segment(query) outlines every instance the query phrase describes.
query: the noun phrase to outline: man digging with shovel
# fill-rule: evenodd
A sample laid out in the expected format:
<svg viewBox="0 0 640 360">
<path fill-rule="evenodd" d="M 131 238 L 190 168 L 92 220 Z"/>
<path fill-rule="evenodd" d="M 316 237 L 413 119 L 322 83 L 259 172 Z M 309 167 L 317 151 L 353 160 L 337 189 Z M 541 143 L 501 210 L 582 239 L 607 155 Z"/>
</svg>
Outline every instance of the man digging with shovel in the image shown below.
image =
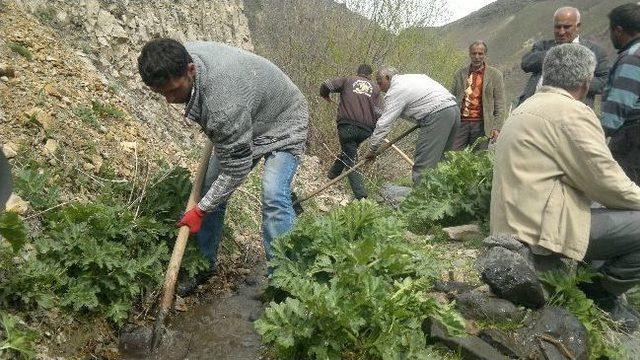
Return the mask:
<svg viewBox="0 0 640 360">
<path fill-rule="evenodd" d="M 181 279 L 176 290 L 183 296 L 190 293 L 214 274 L 218 247 L 221 239 L 227 199 L 243 183 L 251 169 L 264 158 L 264 171 L 262 177 L 262 197 L 263 243 L 267 259 L 271 258 L 271 241 L 292 228 L 295 216 L 291 198 L 291 183 L 299 162 L 299 156 L 304 152 L 308 122 L 308 107 L 303 95 L 288 77 L 276 66 L 264 58 L 237 48 L 214 42 L 195 42 L 183 44 L 171 39 L 154 39 L 144 46 L 138 59 L 138 69 L 144 83 L 166 98 L 167 102 L 185 104 L 185 116 L 198 124 L 213 143 L 214 148 L 202 186 L 202 198 L 179 222 L 180 226 L 188 226 L 197 239 L 199 247 L 212 266 L 209 270 L 197 275 L 195 279 Z"/>
</svg>

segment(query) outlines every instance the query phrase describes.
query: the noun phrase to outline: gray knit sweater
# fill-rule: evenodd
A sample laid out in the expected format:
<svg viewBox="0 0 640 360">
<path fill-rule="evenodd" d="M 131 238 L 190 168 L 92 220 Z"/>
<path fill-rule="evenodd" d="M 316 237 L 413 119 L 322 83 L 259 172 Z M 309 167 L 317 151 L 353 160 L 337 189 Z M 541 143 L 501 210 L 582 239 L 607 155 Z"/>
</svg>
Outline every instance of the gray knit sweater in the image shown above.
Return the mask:
<svg viewBox="0 0 640 360">
<path fill-rule="evenodd" d="M 186 116 L 201 125 L 202 129 L 213 142 L 215 154 L 219 159 L 221 168 L 220 175 L 200 202 L 199 207 L 204 211 L 209 211 L 222 202 L 241 184 L 251 170 L 254 159 L 276 150 L 290 152 L 296 155 L 303 153 L 307 136 L 308 118 L 308 107 L 304 96 L 288 77 L 276 66 L 262 57 L 240 49 L 213 42 L 192 42 L 185 45 L 196 66 L 196 76 L 191 98 L 186 107 Z"/>
</svg>

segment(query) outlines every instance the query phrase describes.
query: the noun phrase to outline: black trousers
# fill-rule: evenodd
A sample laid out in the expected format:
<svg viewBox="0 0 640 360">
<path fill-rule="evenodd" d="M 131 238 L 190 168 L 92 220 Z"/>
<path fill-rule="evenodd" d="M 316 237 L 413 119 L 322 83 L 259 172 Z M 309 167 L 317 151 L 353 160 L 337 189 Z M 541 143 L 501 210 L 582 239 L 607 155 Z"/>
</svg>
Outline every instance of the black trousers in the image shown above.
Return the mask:
<svg viewBox="0 0 640 360">
<path fill-rule="evenodd" d="M 614 159 L 617 161 L 629 178 L 636 183 L 640 185 L 640 121 L 637 121 L 630 125 L 624 126 L 611 135 L 611 140 L 609 146 Z"/>
<path fill-rule="evenodd" d="M 616 210 L 601 208 L 591 209 L 591 229 L 588 249 L 584 259 L 588 262 L 597 261 L 605 261 L 598 271 L 605 276 L 601 281 L 605 289 L 616 295 L 620 295 L 640 283 L 640 211 L 626 210 Z"/>
<path fill-rule="evenodd" d="M 345 167 L 350 168 L 357 162 L 357 153 L 359 145 L 372 135 L 372 130 L 346 123 L 340 123 L 338 126 L 338 134 L 341 147 L 341 152 L 329 171 L 328 178 L 334 178 L 341 174 Z M 367 193 L 363 181 L 363 175 L 357 170 L 348 175 L 348 179 L 352 190 L 356 199 L 367 198 Z"/>
</svg>

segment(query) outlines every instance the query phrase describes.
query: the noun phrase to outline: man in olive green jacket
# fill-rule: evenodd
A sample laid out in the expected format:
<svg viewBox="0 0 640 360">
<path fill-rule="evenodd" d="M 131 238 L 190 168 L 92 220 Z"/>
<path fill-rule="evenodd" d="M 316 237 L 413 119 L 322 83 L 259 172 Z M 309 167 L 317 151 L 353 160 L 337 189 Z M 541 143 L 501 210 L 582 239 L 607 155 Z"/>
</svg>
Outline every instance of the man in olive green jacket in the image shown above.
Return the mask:
<svg viewBox="0 0 640 360">
<path fill-rule="evenodd" d="M 595 57 L 590 50 L 580 44 L 563 44 L 550 49 L 543 64 L 543 86 L 527 101 L 514 110 L 502 129 L 502 134 L 496 144 L 490 215 L 491 234 L 514 234 L 537 255 L 560 256 L 587 261 L 605 261 L 598 270 L 603 276 L 592 284 L 583 284 L 583 291 L 628 331 L 636 330 L 640 321 L 640 315 L 622 301 L 620 295 L 640 282 L 640 188 L 628 178 L 613 158 L 606 144 L 604 133 L 597 117 L 591 109 L 580 101 L 586 96 L 596 63 Z M 594 201 L 606 207 L 590 208 Z"/>
<path fill-rule="evenodd" d="M 485 59 L 487 51 L 487 45 L 482 41 L 476 41 L 469 46 L 470 65 L 459 69 L 455 74 L 451 91 L 460 107 L 461 119 L 461 124 L 454 138 L 453 149 L 460 150 L 472 144 L 479 138 L 484 136 L 493 141 L 497 138 L 505 116 L 504 93 L 503 75 L 499 70 L 486 64 Z M 486 148 L 487 143 L 478 144 L 479 149 Z"/>
</svg>

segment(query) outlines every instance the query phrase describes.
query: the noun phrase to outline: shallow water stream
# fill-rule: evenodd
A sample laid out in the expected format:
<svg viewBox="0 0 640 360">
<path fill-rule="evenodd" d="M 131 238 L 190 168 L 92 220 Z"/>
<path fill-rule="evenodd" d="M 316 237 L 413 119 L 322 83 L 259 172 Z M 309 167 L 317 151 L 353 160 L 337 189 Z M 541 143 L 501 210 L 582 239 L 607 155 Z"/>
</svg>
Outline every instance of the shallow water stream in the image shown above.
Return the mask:
<svg viewBox="0 0 640 360">
<path fill-rule="evenodd" d="M 248 360 L 261 359 L 263 351 L 259 335 L 253 330 L 253 323 L 261 314 L 264 308 L 258 297 L 263 277 L 256 275 L 247 277 L 243 284 L 239 285 L 236 291 L 227 295 L 196 306 L 183 313 L 174 314 L 167 323 L 167 330 L 158 349 L 151 354 L 123 352 L 123 359 L 167 359 L 171 360 L 184 359 Z"/>
</svg>

